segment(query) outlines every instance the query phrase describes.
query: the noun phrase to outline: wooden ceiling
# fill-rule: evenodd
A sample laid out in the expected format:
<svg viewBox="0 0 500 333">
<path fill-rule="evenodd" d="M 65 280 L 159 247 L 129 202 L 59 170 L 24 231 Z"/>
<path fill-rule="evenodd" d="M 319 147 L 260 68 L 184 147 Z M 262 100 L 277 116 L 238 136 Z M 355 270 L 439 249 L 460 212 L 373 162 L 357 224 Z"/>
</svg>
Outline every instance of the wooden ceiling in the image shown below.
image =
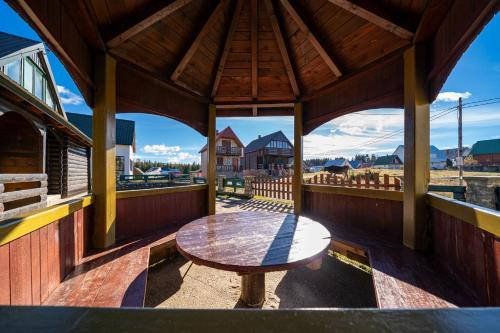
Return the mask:
<svg viewBox="0 0 500 333">
<path fill-rule="evenodd" d="M 206 129 L 206 103 L 216 103 L 219 116 L 292 114 L 292 102 L 304 101 L 305 132 L 334 117 L 367 107 L 402 107 L 403 72 L 402 55 L 405 49 L 417 43 L 428 44 L 431 97 L 436 95 L 458 58 L 484 25 L 498 9 L 498 1 L 492 0 L 190 0 L 50 0 L 7 0 L 41 35 L 58 55 L 73 76 L 89 105 L 93 105 L 93 59 L 97 53 L 110 52 L 118 61 L 118 103 L 120 112 L 148 112 L 166 115 L 184 122 L 204 133 Z"/>
</svg>

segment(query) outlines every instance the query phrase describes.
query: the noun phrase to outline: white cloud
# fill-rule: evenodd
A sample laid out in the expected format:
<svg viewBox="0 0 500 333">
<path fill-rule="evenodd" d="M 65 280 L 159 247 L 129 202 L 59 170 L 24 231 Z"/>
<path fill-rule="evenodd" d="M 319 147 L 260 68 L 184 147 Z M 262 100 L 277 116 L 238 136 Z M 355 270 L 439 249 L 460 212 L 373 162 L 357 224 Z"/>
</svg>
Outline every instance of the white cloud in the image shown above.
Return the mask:
<svg viewBox="0 0 500 333">
<path fill-rule="evenodd" d="M 442 92 L 440 93 L 439 93 L 436 99 L 436 102 L 454 102 L 458 101 L 459 98 L 465 99 L 470 98 L 472 94 L 469 92 Z"/>
<path fill-rule="evenodd" d="M 153 154 L 157 156 L 164 155 L 173 155 L 180 151 L 182 149 L 178 146 L 167 146 L 163 144 L 156 144 L 152 145 L 145 145 L 142 150 L 146 153 L 148 153 Z"/>
<path fill-rule="evenodd" d="M 66 105 L 79 105 L 83 104 L 84 101 L 82 97 L 76 94 L 67 88 L 63 86 L 57 85 L 57 91 L 60 97 L 62 103 Z"/>
</svg>

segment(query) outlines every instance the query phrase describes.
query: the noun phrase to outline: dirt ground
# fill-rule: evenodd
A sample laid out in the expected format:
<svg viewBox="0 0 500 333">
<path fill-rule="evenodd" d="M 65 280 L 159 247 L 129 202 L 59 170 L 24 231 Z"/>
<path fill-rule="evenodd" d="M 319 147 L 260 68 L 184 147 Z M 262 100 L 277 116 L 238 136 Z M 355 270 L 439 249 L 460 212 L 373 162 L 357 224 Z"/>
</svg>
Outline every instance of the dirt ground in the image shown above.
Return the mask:
<svg viewBox="0 0 500 333">
<path fill-rule="evenodd" d="M 262 307 L 272 309 L 283 308 L 340 307 L 376 307 L 371 276 L 367 271 L 349 264 L 330 254 L 323 261 L 321 268 L 313 271 L 307 268 L 301 268 L 289 271 L 275 272 L 266 274 L 266 300 Z M 149 307 L 170 308 L 193 308 L 228 309 L 246 307 L 239 300 L 241 278 L 235 273 L 195 265 L 178 254 L 174 257 L 149 268 L 145 306 Z M 292 209 L 292 205 L 255 199 L 251 200 L 223 197 L 217 197 L 217 213 L 221 213 L 242 210 L 254 210 L 261 209 L 288 212 Z"/>
</svg>

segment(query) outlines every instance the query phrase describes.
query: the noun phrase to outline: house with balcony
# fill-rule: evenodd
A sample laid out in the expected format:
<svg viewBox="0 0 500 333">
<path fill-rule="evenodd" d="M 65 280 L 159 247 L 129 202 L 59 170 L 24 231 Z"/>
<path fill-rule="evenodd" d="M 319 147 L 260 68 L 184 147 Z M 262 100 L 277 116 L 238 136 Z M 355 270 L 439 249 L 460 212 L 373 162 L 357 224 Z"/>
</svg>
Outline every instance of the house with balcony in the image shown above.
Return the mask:
<svg viewBox="0 0 500 333">
<path fill-rule="evenodd" d="M 244 166 L 244 170 L 266 170 L 272 174 L 279 173 L 280 170 L 288 169 L 291 161 L 294 155 L 292 142 L 291 143 L 281 130 L 264 136 L 258 136 L 258 138 L 249 143 L 245 149 Z"/>
<path fill-rule="evenodd" d="M 227 176 L 231 176 L 238 174 L 242 171 L 242 165 L 241 161 L 244 155 L 244 146 L 238 137 L 228 125 L 222 132 L 217 132 L 216 139 L 216 170 L 217 174 L 222 174 Z M 203 175 L 208 175 L 208 148 L 206 144 L 199 152 L 201 155 L 201 168 Z"/>
<path fill-rule="evenodd" d="M 88 192 L 90 186 L 89 169 L 89 152 L 91 144 L 90 138 L 69 123 L 60 98 L 57 89 L 43 43 L 9 34 L 0 32 L 0 213 L 0 221 L 45 207 L 64 198 Z"/>
</svg>

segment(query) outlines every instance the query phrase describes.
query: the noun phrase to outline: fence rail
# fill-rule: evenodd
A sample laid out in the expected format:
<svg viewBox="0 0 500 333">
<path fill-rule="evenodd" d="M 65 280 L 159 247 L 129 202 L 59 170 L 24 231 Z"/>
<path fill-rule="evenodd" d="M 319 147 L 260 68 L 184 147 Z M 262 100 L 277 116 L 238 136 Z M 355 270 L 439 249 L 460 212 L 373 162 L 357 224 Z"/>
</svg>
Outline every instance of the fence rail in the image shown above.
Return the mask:
<svg viewBox="0 0 500 333">
<path fill-rule="evenodd" d="M 307 184 L 319 184 L 341 186 L 346 187 L 369 188 L 389 190 L 401 191 L 401 180 L 396 177 L 390 177 L 389 175 L 385 174 L 381 176 L 377 173 L 367 174 L 363 175 L 357 175 L 354 177 L 348 177 L 345 179 L 344 177 L 330 174 L 324 174 L 316 175 L 304 181 Z"/>
<path fill-rule="evenodd" d="M 46 206 L 47 204 L 47 189 L 48 183 L 46 174 L 0 174 L 0 221 L 18 216 Z"/>
<path fill-rule="evenodd" d="M 252 190 L 254 195 L 284 200 L 293 200 L 292 189 L 292 177 L 288 176 L 289 177 L 255 177 L 252 183 Z"/>
</svg>

